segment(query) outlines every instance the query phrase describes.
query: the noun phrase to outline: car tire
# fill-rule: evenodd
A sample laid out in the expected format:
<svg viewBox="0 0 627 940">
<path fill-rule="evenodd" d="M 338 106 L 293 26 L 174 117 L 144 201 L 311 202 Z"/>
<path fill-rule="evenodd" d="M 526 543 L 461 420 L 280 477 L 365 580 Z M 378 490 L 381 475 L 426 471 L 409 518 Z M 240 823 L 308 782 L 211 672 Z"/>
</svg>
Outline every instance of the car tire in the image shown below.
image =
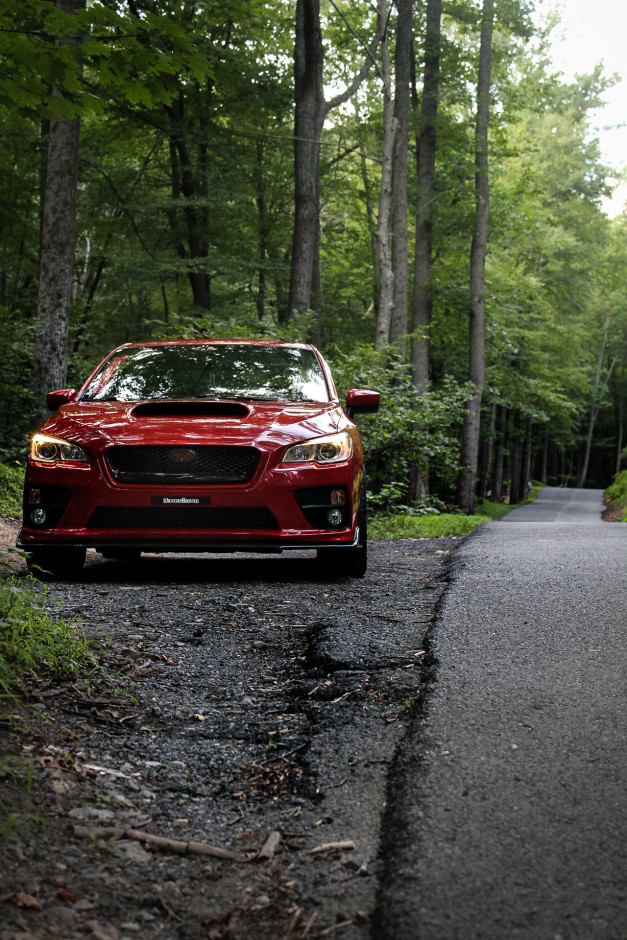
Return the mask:
<svg viewBox="0 0 627 940">
<path fill-rule="evenodd" d="M 366 574 L 368 553 L 367 538 L 367 502 L 364 476 L 362 492 L 358 517 L 359 539 L 357 546 L 352 548 L 324 549 L 318 549 L 317 554 L 318 561 L 325 573 L 332 575 L 354 577 L 362 577 Z"/>
<path fill-rule="evenodd" d="M 48 549 L 34 549 L 28 553 L 27 564 L 29 571 L 33 577 L 43 581 L 52 579 L 71 579 L 80 575 L 82 571 L 86 555 L 86 548 L 68 548 L 56 547 Z"/>
</svg>

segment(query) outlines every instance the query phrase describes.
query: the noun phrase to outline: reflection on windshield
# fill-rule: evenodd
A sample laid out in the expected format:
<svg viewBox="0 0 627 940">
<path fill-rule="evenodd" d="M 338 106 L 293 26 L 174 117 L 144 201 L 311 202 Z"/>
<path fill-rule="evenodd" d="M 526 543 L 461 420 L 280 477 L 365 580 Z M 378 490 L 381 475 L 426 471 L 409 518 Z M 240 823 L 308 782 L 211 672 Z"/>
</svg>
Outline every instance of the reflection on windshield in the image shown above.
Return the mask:
<svg viewBox="0 0 627 940">
<path fill-rule="evenodd" d="M 198 398 L 217 399 L 247 399 L 327 402 L 329 397 L 325 380 L 317 358 L 311 350 L 284 346 L 187 344 L 183 345 L 147 346 L 127 349 L 110 357 L 93 378 L 81 399 L 90 401 L 103 400 L 131 401 Z"/>
</svg>

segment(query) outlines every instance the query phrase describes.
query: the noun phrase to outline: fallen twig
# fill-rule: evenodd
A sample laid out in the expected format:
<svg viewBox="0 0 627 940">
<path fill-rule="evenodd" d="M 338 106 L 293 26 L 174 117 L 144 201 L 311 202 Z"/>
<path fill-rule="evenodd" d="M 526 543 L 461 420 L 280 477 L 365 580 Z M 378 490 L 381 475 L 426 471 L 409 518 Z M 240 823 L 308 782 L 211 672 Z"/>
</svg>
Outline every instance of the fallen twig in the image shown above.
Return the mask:
<svg viewBox="0 0 627 940">
<path fill-rule="evenodd" d="M 263 846 L 256 857 L 259 859 L 265 859 L 269 860 L 273 858 L 281 840 L 281 834 L 276 830 L 270 833 Z"/>
<path fill-rule="evenodd" d="M 337 931 L 353 924 L 353 920 L 346 920 L 346 921 L 333 925 L 325 929 L 320 932 L 320 937 L 325 937 L 329 936 Z"/>
<path fill-rule="evenodd" d="M 230 850 L 203 842 L 186 842 L 139 831 L 129 828 L 112 826 L 90 829 L 79 826 L 74 826 L 74 835 L 81 837 L 125 838 L 149 844 L 159 850 L 181 855 L 193 854 L 209 856 L 237 861 L 248 861 L 245 857 Z"/>
<path fill-rule="evenodd" d="M 334 842 L 322 844 L 310 850 L 309 854 L 319 854 L 335 850 L 352 850 L 356 847 L 353 841 L 344 841 L 340 842 Z"/>
</svg>

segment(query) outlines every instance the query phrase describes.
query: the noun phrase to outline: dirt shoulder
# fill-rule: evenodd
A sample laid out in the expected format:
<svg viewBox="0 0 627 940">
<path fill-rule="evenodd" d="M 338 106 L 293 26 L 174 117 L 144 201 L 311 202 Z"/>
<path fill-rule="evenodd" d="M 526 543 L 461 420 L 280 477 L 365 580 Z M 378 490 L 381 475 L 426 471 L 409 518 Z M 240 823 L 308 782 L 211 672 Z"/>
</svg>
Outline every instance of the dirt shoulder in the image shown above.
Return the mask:
<svg viewBox="0 0 627 940">
<path fill-rule="evenodd" d="M 390 764 L 421 690 L 425 637 L 446 584 L 448 565 L 459 539 L 373 543 L 369 573 L 364 580 L 321 580 L 308 557 L 144 556 L 134 565 L 104 560 L 91 552 L 82 582 L 48 585 L 47 606 L 79 620 L 109 671 L 70 681 L 37 683 L 26 706 L 10 705 L 15 714 L 0 730 L 1 798 L 5 808 L 0 825 L 16 822 L 1 847 L 0 940 L 263 938 L 368 938 L 378 883 L 380 821 L 385 808 Z M 18 574 L 26 574 L 22 560 L 16 560 Z"/>
</svg>

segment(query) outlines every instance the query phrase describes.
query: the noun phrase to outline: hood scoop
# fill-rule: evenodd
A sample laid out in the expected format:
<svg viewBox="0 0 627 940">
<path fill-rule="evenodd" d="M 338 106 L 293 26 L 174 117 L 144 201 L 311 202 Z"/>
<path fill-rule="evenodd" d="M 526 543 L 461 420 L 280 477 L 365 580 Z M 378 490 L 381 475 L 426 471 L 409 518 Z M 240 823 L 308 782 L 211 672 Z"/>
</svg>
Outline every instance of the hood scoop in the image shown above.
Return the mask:
<svg viewBox="0 0 627 940">
<path fill-rule="evenodd" d="M 198 418 L 247 417 L 250 411 L 245 405 L 235 402 L 193 400 L 191 401 L 159 401 L 143 403 L 135 407 L 132 412 L 134 417 L 151 417 L 160 418 L 179 417 Z"/>
</svg>

